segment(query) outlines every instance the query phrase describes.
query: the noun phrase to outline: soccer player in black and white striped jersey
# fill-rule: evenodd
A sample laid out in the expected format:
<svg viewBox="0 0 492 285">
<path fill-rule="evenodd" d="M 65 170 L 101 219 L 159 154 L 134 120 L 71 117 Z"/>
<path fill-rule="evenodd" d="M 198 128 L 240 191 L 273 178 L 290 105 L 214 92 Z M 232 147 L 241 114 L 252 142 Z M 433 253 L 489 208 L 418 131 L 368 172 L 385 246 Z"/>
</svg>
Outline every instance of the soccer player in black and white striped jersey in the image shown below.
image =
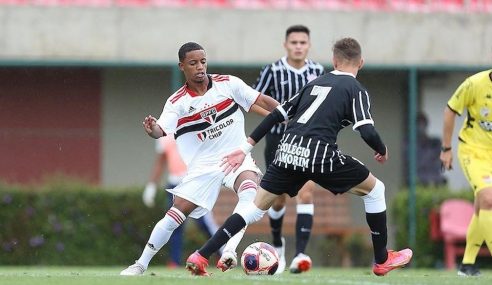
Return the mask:
<svg viewBox="0 0 492 285">
<path fill-rule="evenodd" d="M 370 111 L 371 107 L 369 93 L 356 78 L 358 71 L 364 66 L 360 44 L 354 38 L 343 38 L 333 45 L 333 71 L 319 77 L 302 88 L 298 94 L 275 109 L 261 122 L 239 149 L 223 158 L 224 173 L 236 172 L 256 143 L 261 140 L 275 123 L 289 121 L 274 161 L 267 169 L 262 179 L 253 203 L 243 207 L 228 218 L 207 243 L 189 257 L 188 261 L 192 267 L 201 269 L 193 272 L 195 274 L 205 271 L 210 255 L 217 250 L 245 226 L 260 220 L 279 195 L 287 194 L 292 197 L 298 194 L 300 186 L 311 180 L 335 194 L 351 193 L 362 198 L 367 222 L 370 229 L 373 244 L 374 262 L 372 269 L 375 275 L 382 276 L 409 263 L 414 252 L 408 248 L 399 251 L 387 250 L 387 221 L 384 183 L 378 179 L 357 159 L 340 151 L 336 142 L 339 132 L 345 127 L 351 125 L 353 130 L 359 132 L 363 140 L 375 152 L 374 159 L 381 164 L 388 160 L 388 151 L 375 128 L 373 119 Z"/>
<path fill-rule="evenodd" d="M 310 40 L 310 30 L 304 25 L 293 25 L 286 30 L 284 46 L 287 55 L 264 67 L 261 72 L 255 85 L 255 89 L 266 95 L 270 96 L 281 103 L 287 101 L 298 92 L 306 84 L 325 72 L 322 65 L 306 58 L 311 45 Z M 300 273 L 307 270 L 311 267 L 311 260 L 305 251 L 310 235 L 313 222 L 314 205 L 312 192 L 318 186 L 310 180 L 303 186 L 296 197 L 297 207 L 296 236 L 296 251 L 295 256 L 290 266 L 290 273 Z M 282 236 L 282 225 L 287 195 L 280 195 L 268 212 L 273 238 L 273 244 L 279 253 L 280 260 L 276 274 L 282 273 L 286 267 L 285 254 L 285 240 Z M 287 125 L 280 123 L 274 126 L 266 136 L 266 145 L 264 153 L 267 168 L 273 162 L 277 148 Z"/>
</svg>

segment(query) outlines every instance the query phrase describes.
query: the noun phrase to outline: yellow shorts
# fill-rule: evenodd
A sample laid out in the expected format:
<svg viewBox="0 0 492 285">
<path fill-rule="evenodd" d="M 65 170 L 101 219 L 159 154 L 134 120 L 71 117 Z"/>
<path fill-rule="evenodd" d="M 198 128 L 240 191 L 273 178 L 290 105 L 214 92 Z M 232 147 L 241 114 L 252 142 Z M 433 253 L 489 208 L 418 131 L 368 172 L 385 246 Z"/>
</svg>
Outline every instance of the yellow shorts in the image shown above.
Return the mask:
<svg viewBox="0 0 492 285">
<path fill-rule="evenodd" d="M 459 143 L 458 150 L 458 158 L 462 169 L 468 181 L 473 189 L 475 195 L 481 190 L 485 188 L 492 188 L 492 150 L 482 149 L 478 149 L 470 146 L 463 143 Z"/>
</svg>

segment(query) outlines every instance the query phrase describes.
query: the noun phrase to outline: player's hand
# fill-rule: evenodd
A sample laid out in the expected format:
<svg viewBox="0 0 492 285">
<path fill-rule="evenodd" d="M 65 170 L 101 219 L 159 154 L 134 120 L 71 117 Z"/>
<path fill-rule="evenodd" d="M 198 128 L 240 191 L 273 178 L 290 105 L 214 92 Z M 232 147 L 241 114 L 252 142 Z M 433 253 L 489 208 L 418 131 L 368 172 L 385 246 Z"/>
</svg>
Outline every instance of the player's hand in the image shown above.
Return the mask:
<svg viewBox="0 0 492 285">
<path fill-rule="evenodd" d="M 147 133 L 147 134 L 151 134 L 153 130 L 156 126 L 156 118 L 150 115 L 148 115 L 144 120 L 142 123 L 144 128 Z"/>
<path fill-rule="evenodd" d="M 386 151 L 385 155 L 379 154 L 380 153 L 375 153 L 374 159 L 380 163 L 383 164 L 389 159 L 389 156 L 387 147 L 386 146 Z"/>
<path fill-rule="evenodd" d="M 227 176 L 231 171 L 234 172 L 240 167 L 244 160 L 246 156 L 246 154 L 241 150 L 236 150 L 229 154 L 224 157 L 223 156 L 222 162 L 220 166 L 222 167 L 222 170 Z"/>
<path fill-rule="evenodd" d="M 452 164 L 453 156 L 452 151 L 447 151 L 445 152 L 441 152 L 440 157 L 441 162 L 442 164 L 442 168 L 445 170 L 452 170 Z"/>
</svg>

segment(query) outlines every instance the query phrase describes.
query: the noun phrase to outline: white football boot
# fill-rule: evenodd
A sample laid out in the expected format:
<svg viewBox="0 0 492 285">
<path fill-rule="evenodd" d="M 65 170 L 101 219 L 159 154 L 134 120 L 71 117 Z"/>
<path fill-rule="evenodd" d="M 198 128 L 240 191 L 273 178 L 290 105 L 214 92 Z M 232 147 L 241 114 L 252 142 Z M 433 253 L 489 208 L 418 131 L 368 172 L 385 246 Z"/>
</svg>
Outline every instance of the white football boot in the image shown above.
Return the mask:
<svg viewBox="0 0 492 285">
<path fill-rule="evenodd" d="M 143 274 L 146 270 L 146 268 L 141 264 L 136 261 L 135 264 L 131 265 L 127 268 L 120 272 L 120 275 L 125 276 L 134 276 L 143 275 Z"/>
<path fill-rule="evenodd" d="M 229 250 L 225 250 L 222 254 L 220 259 L 218 260 L 217 264 L 217 268 L 221 269 L 222 273 L 233 268 L 237 266 L 237 254 L 235 251 Z"/>
<path fill-rule="evenodd" d="M 300 273 L 308 271 L 311 267 L 312 265 L 312 261 L 310 257 L 305 254 L 301 253 L 299 253 L 292 261 L 292 262 L 289 269 L 291 273 Z"/>
<path fill-rule="evenodd" d="M 284 271 L 286 266 L 285 251 L 285 246 L 286 242 L 284 237 L 281 238 L 282 244 L 282 246 L 280 247 L 275 247 L 275 248 L 277 251 L 279 258 L 279 262 L 278 267 L 275 273 L 276 274 L 280 274 Z"/>
</svg>

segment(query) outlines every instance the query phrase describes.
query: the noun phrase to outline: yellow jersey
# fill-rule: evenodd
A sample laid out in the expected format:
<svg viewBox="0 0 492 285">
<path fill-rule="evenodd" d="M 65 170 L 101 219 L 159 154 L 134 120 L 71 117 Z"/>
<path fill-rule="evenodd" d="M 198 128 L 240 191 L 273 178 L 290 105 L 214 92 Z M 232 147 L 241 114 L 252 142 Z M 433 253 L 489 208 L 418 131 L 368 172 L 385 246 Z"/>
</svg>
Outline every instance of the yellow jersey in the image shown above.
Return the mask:
<svg viewBox="0 0 492 285">
<path fill-rule="evenodd" d="M 492 70 L 486 70 L 478 73 L 467 78 L 457 89 L 448 102 L 448 107 L 461 116 L 465 108 L 467 109 L 467 117 L 460 131 L 459 136 L 460 140 L 470 146 L 485 149 L 492 149 L 492 81 L 491 77 Z"/>
</svg>

